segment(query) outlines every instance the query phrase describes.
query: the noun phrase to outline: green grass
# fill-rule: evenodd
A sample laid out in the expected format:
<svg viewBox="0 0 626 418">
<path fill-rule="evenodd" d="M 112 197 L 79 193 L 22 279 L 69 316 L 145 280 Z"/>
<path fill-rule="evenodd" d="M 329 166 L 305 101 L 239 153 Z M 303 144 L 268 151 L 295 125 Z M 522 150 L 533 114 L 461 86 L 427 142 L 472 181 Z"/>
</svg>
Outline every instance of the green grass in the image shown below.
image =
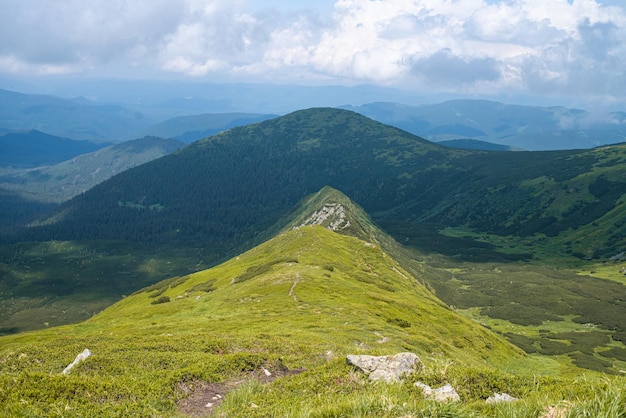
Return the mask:
<svg viewBox="0 0 626 418">
<path fill-rule="evenodd" d="M 540 416 L 545 407 L 565 402 L 572 411 L 603 413 L 597 399 L 618 396 L 618 401 L 606 404 L 607 412 L 623 406 L 624 379 L 613 377 L 610 385 L 592 374 L 582 379 L 581 370 L 570 364 L 567 369 L 577 376 L 575 381 L 561 373 L 565 364 L 527 355 L 482 326 L 451 311 L 376 244 L 329 231 L 321 226 L 309 226 L 285 233 L 214 268 L 161 282 L 129 296 L 83 323 L 0 337 L 0 414 L 16 416 L 83 416 L 88 415 L 123 416 L 183 416 L 179 403 L 194 396 L 189 388 L 213 385 L 224 389 L 224 399 L 213 411 L 218 416 L 287 416 L 304 417 L 389 416 L 475 417 L 484 416 Z M 387 354 L 410 350 L 420 355 L 426 367 L 404 383 L 395 385 L 375 384 L 345 363 L 345 356 L 352 353 Z M 418 379 L 434 386 L 449 382 L 460 392 L 462 403 L 437 404 L 424 400 L 420 391 L 411 384 Z M 514 405 L 487 406 L 483 400 L 494 392 L 507 392 L 523 400 Z M 66 376 L 59 374 L 84 347 L 94 354 Z M 264 384 L 262 369 L 270 370 L 278 378 Z M 235 280 L 248 272 L 255 272 L 246 281 Z M 168 303 L 151 304 L 160 297 L 170 298 Z"/>
</svg>

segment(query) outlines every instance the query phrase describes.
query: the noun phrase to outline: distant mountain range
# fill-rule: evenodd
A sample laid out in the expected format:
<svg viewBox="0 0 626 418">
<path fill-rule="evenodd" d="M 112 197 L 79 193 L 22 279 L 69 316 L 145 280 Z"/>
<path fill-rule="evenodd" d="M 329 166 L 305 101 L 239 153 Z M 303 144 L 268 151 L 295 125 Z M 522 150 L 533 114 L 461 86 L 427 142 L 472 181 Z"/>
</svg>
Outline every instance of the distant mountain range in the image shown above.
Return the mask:
<svg viewBox="0 0 626 418">
<path fill-rule="evenodd" d="M 173 138 L 188 143 L 213 135 L 224 130 L 270 119 L 277 117 L 277 115 L 271 115 L 240 113 L 210 113 L 208 114 L 202 114 L 172 118 L 148 128 L 145 132 L 148 135 L 152 135 L 167 138 Z"/>
<path fill-rule="evenodd" d="M 473 139 L 453 139 L 451 140 L 446 140 L 438 141 L 437 144 L 445 146 L 455 148 L 467 149 L 474 150 L 497 151 L 521 151 L 522 149 L 505 145 L 497 144 L 479 140 Z"/>
<path fill-rule="evenodd" d="M 141 112 L 133 111 L 118 105 L 102 105 L 80 100 L 70 100 L 44 95 L 23 94 L 0 89 L 0 127 L 12 130 L 30 130 L 35 129 L 50 134 L 74 139 L 106 141 L 113 141 L 121 139 L 129 139 L 129 135 L 149 126 L 154 122 Z"/>
<path fill-rule="evenodd" d="M 70 159 L 79 155 L 89 153 L 110 145 L 110 143 L 96 143 L 88 141 L 80 141 L 51 135 L 35 130 L 20 132 L 8 132 L 0 135 L 0 167 L 29 168 L 45 165 L 55 164 Z"/>
<path fill-rule="evenodd" d="M 107 179 L 130 168 L 137 166 L 170 153 L 185 145 L 181 141 L 152 137 L 129 141 L 102 148 L 96 151 L 80 155 L 57 164 L 28 169 L 14 170 L 0 170 L 0 188 L 17 194 L 33 202 L 58 203 L 65 201 Z"/>
<path fill-rule="evenodd" d="M 400 103 L 413 103 L 417 99 L 399 91 L 362 86 L 352 88 L 261 85 L 193 85 L 126 81 L 116 85 L 119 91 L 109 93 L 98 83 L 59 89 L 58 92 L 75 98 L 70 99 L 0 90 L 0 131 L 30 130 L 35 129 L 49 134 L 81 140 L 120 141 L 151 135 L 191 142 L 229 128 L 267 119 L 292 110 L 320 106 L 345 108 L 435 142 L 453 140 L 476 140 L 526 150 L 582 149 L 623 142 L 626 137 L 626 112 L 592 113 L 584 110 L 561 107 L 522 106 L 483 100 L 452 100 L 435 104 L 409 105 Z M 470 147 L 480 145 L 474 141 Z"/>
<path fill-rule="evenodd" d="M 560 107 L 539 107 L 512 105 L 482 100 L 453 100 L 433 105 L 410 106 L 394 103 L 373 103 L 360 106 L 345 106 L 344 108 L 355 111 L 378 121 L 395 126 L 435 142 L 454 139 L 475 139 L 522 149 L 533 150 L 582 149 L 626 141 L 626 113 L 617 112 L 595 115 L 583 110 Z"/>
</svg>

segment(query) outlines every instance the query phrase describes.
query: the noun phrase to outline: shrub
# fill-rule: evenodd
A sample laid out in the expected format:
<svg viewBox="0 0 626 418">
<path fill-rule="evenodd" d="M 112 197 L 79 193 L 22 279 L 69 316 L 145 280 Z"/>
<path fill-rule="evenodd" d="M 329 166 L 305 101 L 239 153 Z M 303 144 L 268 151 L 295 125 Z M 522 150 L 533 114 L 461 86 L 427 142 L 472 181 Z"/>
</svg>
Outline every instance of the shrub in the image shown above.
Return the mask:
<svg viewBox="0 0 626 418">
<path fill-rule="evenodd" d="M 170 302 L 170 298 L 167 296 L 162 296 L 157 299 L 151 302 L 151 304 L 155 305 L 158 304 L 166 303 Z"/>
<path fill-rule="evenodd" d="M 211 292 L 217 289 L 213 286 L 216 280 L 214 279 L 213 279 L 206 282 L 200 283 L 196 285 L 189 289 L 190 292 L 200 291 L 207 292 Z"/>
<path fill-rule="evenodd" d="M 408 328 L 412 325 L 411 324 L 410 322 L 404 319 L 398 318 L 388 318 L 387 321 L 390 324 L 398 326 L 402 328 Z"/>
</svg>

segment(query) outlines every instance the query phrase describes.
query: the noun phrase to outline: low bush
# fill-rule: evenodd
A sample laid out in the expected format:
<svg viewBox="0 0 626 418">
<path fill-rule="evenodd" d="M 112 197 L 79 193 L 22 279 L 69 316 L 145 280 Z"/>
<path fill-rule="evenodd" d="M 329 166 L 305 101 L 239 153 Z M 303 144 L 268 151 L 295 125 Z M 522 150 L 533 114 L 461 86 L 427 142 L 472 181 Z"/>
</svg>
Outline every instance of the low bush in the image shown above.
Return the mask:
<svg viewBox="0 0 626 418">
<path fill-rule="evenodd" d="M 162 296 L 157 299 L 151 302 L 153 305 L 166 303 L 170 302 L 170 298 L 167 296 Z"/>
</svg>

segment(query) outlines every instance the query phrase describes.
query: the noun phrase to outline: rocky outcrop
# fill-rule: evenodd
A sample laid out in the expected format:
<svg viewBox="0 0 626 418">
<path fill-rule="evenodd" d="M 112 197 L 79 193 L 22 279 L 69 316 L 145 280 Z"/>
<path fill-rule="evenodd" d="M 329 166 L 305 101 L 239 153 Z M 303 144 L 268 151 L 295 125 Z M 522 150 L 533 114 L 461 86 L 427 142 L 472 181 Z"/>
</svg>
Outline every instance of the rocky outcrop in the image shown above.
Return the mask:
<svg viewBox="0 0 626 418">
<path fill-rule="evenodd" d="M 313 213 L 301 226 L 312 225 L 322 225 L 333 231 L 342 230 L 348 228 L 351 224 L 342 205 L 338 203 L 326 203 L 322 209 Z"/>
<path fill-rule="evenodd" d="M 416 371 L 424 365 L 417 355 L 413 353 L 406 352 L 390 356 L 351 355 L 346 356 L 348 364 L 353 365 L 368 375 L 370 380 L 389 382 L 399 382 L 403 377 Z"/>
</svg>

